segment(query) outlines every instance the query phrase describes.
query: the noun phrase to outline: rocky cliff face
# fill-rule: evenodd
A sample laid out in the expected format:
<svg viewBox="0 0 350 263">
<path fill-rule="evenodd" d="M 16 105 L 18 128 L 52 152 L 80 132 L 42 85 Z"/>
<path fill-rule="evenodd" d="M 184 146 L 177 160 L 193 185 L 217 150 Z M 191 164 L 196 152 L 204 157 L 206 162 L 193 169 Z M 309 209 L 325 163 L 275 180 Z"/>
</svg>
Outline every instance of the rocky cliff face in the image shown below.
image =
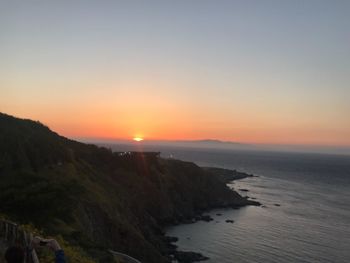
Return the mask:
<svg viewBox="0 0 350 263">
<path fill-rule="evenodd" d="M 98 261 L 107 262 L 111 260 L 105 250 L 112 249 L 128 254 L 144 262 L 169 262 L 167 255 L 169 251 L 162 229 L 164 225 L 182 222 L 193 217 L 201 211 L 215 207 L 240 206 L 254 203 L 243 198 L 238 194 L 228 189 L 222 180 L 192 163 L 175 160 L 162 159 L 155 155 L 142 153 L 126 154 L 114 153 L 107 149 L 80 143 L 59 136 L 40 123 L 16 118 L 0 113 L 0 212 L 22 223 L 30 222 L 47 233 L 54 235 L 60 234 L 71 243 L 80 247 Z"/>
</svg>

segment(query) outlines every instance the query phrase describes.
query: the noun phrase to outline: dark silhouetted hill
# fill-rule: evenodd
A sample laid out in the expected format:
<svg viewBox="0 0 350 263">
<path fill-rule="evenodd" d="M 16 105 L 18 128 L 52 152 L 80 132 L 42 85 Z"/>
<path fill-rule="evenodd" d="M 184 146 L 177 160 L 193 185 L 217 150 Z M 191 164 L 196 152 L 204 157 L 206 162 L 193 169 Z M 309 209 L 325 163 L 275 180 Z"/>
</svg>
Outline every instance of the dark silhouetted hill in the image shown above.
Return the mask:
<svg viewBox="0 0 350 263">
<path fill-rule="evenodd" d="M 140 153 L 128 154 L 114 153 L 108 149 L 81 143 L 64 138 L 38 122 L 16 118 L 5 114 L 0 114 L 0 213 L 20 223 L 30 223 L 50 235 L 62 235 L 70 244 L 80 247 L 98 262 L 110 262 L 106 249 L 111 249 L 128 254 L 145 262 L 169 262 L 168 255 L 169 250 L 162 228 L 168 224 L 180 223 L 194 216 L 201 211 L 215 207 L 234 206 L 243 206 L 250 202 L 228 188 L 222 180 L 192 163 L 175 160 L 168 160 L 157 157 L 155 153 Z"/>
</svg>

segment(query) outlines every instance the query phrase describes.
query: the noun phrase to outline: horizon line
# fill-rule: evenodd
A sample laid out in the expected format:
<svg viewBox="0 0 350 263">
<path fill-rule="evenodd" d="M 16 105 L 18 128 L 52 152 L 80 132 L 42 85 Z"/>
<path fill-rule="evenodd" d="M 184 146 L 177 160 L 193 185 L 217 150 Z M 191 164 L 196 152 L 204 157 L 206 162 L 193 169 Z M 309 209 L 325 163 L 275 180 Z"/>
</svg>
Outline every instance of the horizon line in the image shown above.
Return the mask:
<svg viewBox="0 0 350 263">
<path fill-rule="evenodd" d="M 130 139 L 115 138 L 97 137 L 85 137 L 71 136 L 67 136 L 68 138 L 73 139 L 79 141 L 83 141 L 87 142 L 91 141 L 98 142 L 110 142 L 131 143 L 146 144 L 154 142 L 173 143 L 188 143 L 207 142 L 227 144 L 232 144 L 244 146 L 264 146 L 299 147 L 316 147 L 337 148 L 341 148 L 350 149 L 350 145 L 326 144 L 304 143 L 305 144 L 299 143 L 292 144 L 290 143 L 271 143 L 265 142 L 267 143 L 255 142 L 247 142 L 226 140 L 214 139 L 210 138 L 198 139 L 145 139 L 139 142 L 134 142 L 131 136 Z"/>
</svg>

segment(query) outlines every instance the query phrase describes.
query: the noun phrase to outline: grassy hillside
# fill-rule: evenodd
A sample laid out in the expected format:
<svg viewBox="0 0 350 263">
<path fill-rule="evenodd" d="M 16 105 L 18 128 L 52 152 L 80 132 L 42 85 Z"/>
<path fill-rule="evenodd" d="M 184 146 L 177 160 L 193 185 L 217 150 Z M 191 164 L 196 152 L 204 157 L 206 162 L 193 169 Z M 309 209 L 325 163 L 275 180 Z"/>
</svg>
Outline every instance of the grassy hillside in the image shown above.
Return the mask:
<svg viewBox="0 0 350 263">
<path fill-rule="evenodd" d="M 21 223 L 30 223 L 48 235 L 62 236 L 70 245 L 81 248 L 82 254 L 86 253 L 96 261 L 112 262 L 106 250 L 111 249 L 129 254 L 144 262 L 168 262 L 168 249 L 162 228 L 166 224 L 176 223 L 192 217 L 199 211 L 218 206 L 239 206 L 249 204 L 247 200 L 227 188 L 225 184 L 216 177 L 192 163 L 175 160 L 168 160 L 142 154 L 121 155 L 106 149 L 73 141 L 58 135 L 45 126 L 38 122 L 20 119 L 0 113 L 0 212 Z"/>
</svg>

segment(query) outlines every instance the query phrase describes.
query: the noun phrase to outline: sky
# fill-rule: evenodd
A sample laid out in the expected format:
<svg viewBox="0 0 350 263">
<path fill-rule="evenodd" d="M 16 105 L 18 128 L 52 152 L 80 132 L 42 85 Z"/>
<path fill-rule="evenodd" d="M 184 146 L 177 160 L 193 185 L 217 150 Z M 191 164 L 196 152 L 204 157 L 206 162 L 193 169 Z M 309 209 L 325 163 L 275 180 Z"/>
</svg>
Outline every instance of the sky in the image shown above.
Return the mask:
<svg viewBox="0 0 350 263">
<path fill-rule="evenodd" d="M 285 1 L 259 0 L 226 1 L 222 0 L 143 1 L 81 0 L 68 1 L 0 0 L 0 111 L 8 114 L 40 121 L 59 133 L 70 138 L 91 138 L 128 139 L 136 136 L 151 140 L 176 140 L 213 139 L 252 143 L 350 146 L 350 1 L 296 0 Z"/>
</svg>

